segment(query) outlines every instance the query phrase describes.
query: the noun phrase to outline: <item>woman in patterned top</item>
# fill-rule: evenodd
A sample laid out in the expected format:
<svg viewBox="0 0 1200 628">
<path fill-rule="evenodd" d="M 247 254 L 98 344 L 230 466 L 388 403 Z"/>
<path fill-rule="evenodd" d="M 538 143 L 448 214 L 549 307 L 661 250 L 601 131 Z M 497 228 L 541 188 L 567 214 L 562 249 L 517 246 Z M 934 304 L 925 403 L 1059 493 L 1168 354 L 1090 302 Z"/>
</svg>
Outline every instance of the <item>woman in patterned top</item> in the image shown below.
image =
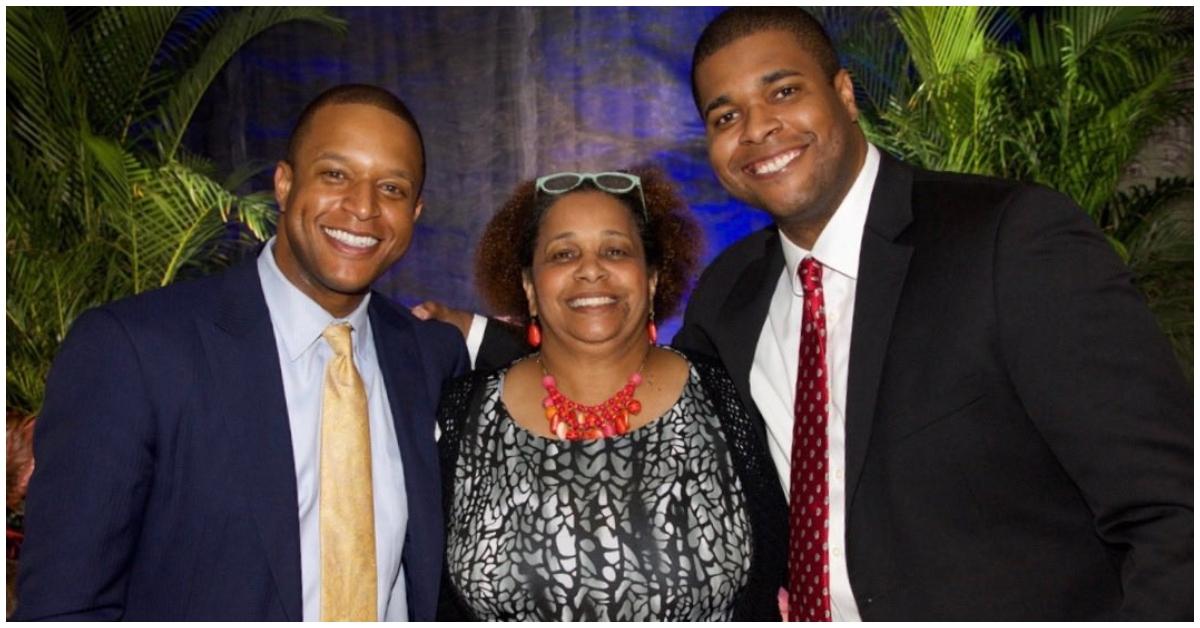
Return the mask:
<svg viewBox="0 0 1200 628">
<path fill-rule="evenodd" d="M 447 531 L 446 571 L 440 613 L 443 619 L 600 621 L 779 619 L 775 595 L 785 578 L 786 505 L 759 429 L 752 426 L 720 364 L 657 346 L 655 323 L 673 314 L 697 265 L 699 228 L 661 171 L 641 168 L 630 172 L 558 173 L 523 184 L 487 226 L 477 260 L 477 283 L 496 311 L 525 322 L 534 352 L 498 372 L 473 374 L 448 386 L 438 415 Z"/>
</svg>

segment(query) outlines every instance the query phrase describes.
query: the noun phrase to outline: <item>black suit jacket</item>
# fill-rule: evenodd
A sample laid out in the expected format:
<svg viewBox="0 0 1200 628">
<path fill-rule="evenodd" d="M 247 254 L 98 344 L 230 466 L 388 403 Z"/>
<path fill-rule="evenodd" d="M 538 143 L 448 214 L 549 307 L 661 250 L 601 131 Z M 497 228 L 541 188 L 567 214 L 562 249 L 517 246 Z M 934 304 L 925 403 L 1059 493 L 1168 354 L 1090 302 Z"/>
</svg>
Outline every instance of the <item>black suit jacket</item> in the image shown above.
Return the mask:
<svg viewBox="0 0 1200 628">
<path fill-rule="evenodd" d="M 1087 216 L 1063 196 L 1046 189 L 999 180 L 917 170 L 883 154 L 863 236 L 850 352 L 846 414 L 847 556 L 850 580 L 863 620 L 1192 618 L 1192 397 L 1174 357 L 1123 264 Z M 777 231 L 772 227 L 749 236 L 722 253 L 705 272 L 691 298 L 675 345 L 721 358 L 748 408 L 755 408 L 748 383 L 753 356 L 784 261 Z"/>
<path fill-rule="evenodd" d="M 30 484 L 16 619 L 239 620 L 302 620 L 299 520 L 290 428 L 275 339 L 254 258 L 220 275 L 175 285 L 88 311 L 74 324 L 53 366 L 35 436 L 36 469 Z M 367 308 L 403 462 L 409 517 L 403 552 L 410 618 L 429 621 L 434 616 L 443 545 L 438 459 L 433 435 L 435 408 L 443 381 L 466 370 L 468 359 L 460 334 L 447 324 L 418 321 L 376 293 Z"/>
</svg>

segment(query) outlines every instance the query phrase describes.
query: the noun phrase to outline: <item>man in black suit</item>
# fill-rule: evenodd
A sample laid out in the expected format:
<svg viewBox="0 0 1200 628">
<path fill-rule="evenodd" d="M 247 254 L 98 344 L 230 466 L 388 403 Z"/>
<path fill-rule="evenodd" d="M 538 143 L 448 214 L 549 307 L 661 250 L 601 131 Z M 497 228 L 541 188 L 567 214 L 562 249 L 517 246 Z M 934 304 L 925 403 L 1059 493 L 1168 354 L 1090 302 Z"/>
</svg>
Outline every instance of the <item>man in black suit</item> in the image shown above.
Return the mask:
<svg viewBox="0 0 1200 628">
<path fill-rule="evenodd" d="M 710 164 L 730 194 L 771 214 L 775 224 L 732 245 L 707 268 L 692 296 L 675 344 L 721 357 L 747 406 L 758 410 L 784 487 L 791 487 L 793 542 L 789 544 L 793 617 L 872 620 L 1192 618 L 1192 419 L 1190 394 L 1173 355 L 1122 264 L 1087 216 L 1065 197 L 1046 189 L 1007 181 L 917 170 L 874 149 L 859 130 L 852 83 L 819 23 L 798 8 L 733 8 L 711 22 L 696 45 L 692 69 L 694 95 L 705 124 Z M 809 409 L 796 403 L 797 387 L 826 392 L 814 437 Z M 820 353 L 802 353 L 810 339 L 819 339 Z M 808 534 L 803 525 L 826 529 L 825 536 Z"/>
</svg>

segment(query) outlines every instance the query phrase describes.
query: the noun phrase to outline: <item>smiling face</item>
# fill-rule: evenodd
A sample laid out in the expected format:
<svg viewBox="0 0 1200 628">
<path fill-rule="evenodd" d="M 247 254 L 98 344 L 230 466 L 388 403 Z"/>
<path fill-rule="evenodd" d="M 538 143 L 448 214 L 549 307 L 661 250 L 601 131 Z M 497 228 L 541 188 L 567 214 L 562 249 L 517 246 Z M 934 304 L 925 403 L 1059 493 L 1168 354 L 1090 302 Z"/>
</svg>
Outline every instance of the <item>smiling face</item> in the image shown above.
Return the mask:
<svg viewBox="0 0 1200 628">
<path fill-rule="evenodd" d="M 423 206 L 417 195 L 422 168 L 419 140 L 411 126 L 396 115 L 375 106 L 360 104 L 338 104 L 322 107 L 312 117 L 308 130 L 295 152 L 294 163 L 280 162 L 275 171 L 275 194 L 281 213 L 274 253 L 278 265 L 287 279 L 334 316 L 346 316 L 360 303 L 373 281 L 401 257 L 411 241 L 413 226 Z"/>
<path fill-rule="evenodd" d="M 866 141 L 856 124 L 857 114 L 850 76 L 842 69 L 831 82 L 814 57 L 788 31 L 770 30 L 754 33 L 733 41 L 701 62 L 696 69 L 696 88 L 705 125 L 710 163 L 720 182 L 732 195 L 768 212 L 790 239 L 809 249 L 852 185 L 865 159 Z"/>
<path fill-rule="evenodd" d="M 533 314 L 539 316 L 543 332 L 543 347 L 557 345 L 568 346 L 579 352 L 607 351 L 646 343 L 645 329 L 657 279 L 656 274 L 648 272 L 644 249 L 631 210 L 619 200 L 604 192 L 587 190 L 565 194 L 544 213 L 534 247 L 532 268 L 526 273 L 523 284 Z"/>
</svg>

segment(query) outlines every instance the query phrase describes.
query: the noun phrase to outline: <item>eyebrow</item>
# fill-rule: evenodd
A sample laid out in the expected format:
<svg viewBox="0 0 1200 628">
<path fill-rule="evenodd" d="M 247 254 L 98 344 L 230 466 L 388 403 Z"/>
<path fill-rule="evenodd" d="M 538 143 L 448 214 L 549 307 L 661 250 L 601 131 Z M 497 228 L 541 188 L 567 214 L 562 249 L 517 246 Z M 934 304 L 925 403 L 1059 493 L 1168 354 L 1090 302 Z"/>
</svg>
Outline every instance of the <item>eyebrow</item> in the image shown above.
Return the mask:
<svg viewBox="0 0 1200 628">
<path fill-rule="evenodd" d="M 780 69 L 769 73 L 760 78 L 760 82 L 764 87 L 784 78 L 803 75 L 800 71 L 787 69 Z M 713 110 L 731 103 L 731 98 L 727 95 L 722 95 L 715 98 L 704 107 L 702 118 L 706 119 Z"/>
<path fill-rule="evenodd" d="M 627 240 L 633 241 L 633 239 L 628 233 L 616 230 L 603 230 L 600 235 L 607 236 L 618 236 Z M 566 231 L 551 237 L 547 240 L 547 244 L 554 242 L 558 240 L 565 239 L 576 236 L 576 232 L 572 231 Z"/>
<path fill-rule="evenodd" d="M 702 118 L 706 120 L 711 112 L 716 109 L 730 103 L 730 98 L 725 95 L 721 95 L 711 101 L 705 106 Z"/>
<path fill-rule="evenodd" d="M 314 162 L 327 159 L 341 163 L 348 163 L 352 161 L 349 157 L 337 152 L 331 151 L 327 151 L 319 154 L 315 157 Z M 395 169 L 391 169 L 387 174 L 401 178 L 413 183 L 416 179 L 405 170 Z"/>
</svg>

